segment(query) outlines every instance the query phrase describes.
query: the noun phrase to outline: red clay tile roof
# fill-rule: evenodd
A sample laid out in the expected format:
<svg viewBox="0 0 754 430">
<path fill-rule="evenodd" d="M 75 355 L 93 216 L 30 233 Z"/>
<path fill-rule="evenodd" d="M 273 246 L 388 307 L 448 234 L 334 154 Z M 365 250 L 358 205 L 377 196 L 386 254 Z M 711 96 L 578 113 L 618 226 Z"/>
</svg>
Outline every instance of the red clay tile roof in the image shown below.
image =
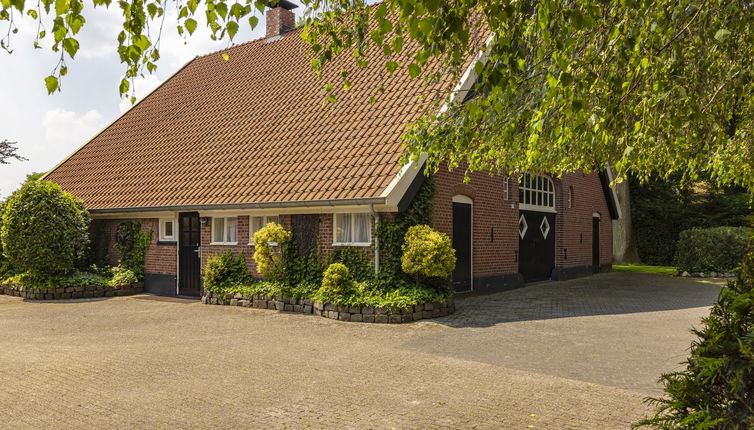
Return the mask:
<svg viewBox="0 0 754 430">
<path fill-rule="evenodd" d="M 423 85 L 422 79 L 410 79 L 405 71 L 385 76 L 383 61 L 377 56 L 367 69 L 358 69 L 350 58 L 343 58 L 342 64 L 351 71 L 350 79 L 357 84 L 349 92 L 340 94 L 337 104 L 325 103 L 321 90 L 326 80 L 319 80 L 310 68 L 305 45 L 295 29 L 280 40 L 257 40 L 220 52 L 197 58 L 46 176 L 83 200 L 89 210 L 201 205 L 219 205 L 341 199 L 378 198 L 398 172 L 402 135 L 407 125 L 422 114 L 421 100 L 417 96 Z M 386 90 L 374 105 L 367 103 L 368 96 L 384 81 Z M 223 61 L 222 52 L 229 53 L 230 61 Z M 339 70 L 338 60 L 329 70 Z"/>
</svg>

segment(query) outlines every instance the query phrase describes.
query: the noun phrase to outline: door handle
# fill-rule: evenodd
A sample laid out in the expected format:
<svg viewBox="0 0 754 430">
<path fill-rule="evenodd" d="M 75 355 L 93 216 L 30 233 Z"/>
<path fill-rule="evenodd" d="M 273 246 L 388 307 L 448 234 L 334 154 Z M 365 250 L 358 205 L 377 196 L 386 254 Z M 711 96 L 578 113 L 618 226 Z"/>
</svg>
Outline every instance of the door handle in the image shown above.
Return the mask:
<svg viewBox="0 0 754 430">
<path fill-rule="evenodd" d="M 199 247 L 193 251 L 196 253 L 200 253 L 201 249 L 201 247 Z"/>
</svg>

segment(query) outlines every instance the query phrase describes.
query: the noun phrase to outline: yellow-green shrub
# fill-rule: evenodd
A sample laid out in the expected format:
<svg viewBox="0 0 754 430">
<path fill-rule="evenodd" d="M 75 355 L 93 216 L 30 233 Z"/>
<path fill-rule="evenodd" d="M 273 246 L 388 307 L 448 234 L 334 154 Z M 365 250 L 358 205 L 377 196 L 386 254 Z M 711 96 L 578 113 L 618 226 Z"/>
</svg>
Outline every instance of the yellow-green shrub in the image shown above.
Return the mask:
<svg viewBox="0 0 754 430">
<path fill-rule="evenodd" d="M 403 253 L 401 260 L 403 272 L 417 276 L 417 282 L 419 277 L 440 278 L 447 278 L 455 267 L 456 262 L 455 251 L 448 236 L 433 229 L 426 225 L 411 226 L 407 231 L 402 249 Z"/>
<path fill-rule="evenodd" d="M 341 263 L 332 263 L 325 271 L 323 275 L 322 285 L 315 295 L 315 300 L 325 303 L 342 304 L 346 304 L 349 298 L 354 292 L 354 283 L 350 276 L 348 267 Z"/>
<path fill-rule="evenodd" d="M 272 281 L 282 281 L 285 275 L 285 268 L 281 250 L 283 245 L 291 239 L 292 234 L 279 224 L 271 222 L 253 234 L 253 240 L 255 247 L 253 258 L 256 263 L 257 271 L 266 279 Z M 277 251 L 271 243 L 277 243 Z"/>
</svg>

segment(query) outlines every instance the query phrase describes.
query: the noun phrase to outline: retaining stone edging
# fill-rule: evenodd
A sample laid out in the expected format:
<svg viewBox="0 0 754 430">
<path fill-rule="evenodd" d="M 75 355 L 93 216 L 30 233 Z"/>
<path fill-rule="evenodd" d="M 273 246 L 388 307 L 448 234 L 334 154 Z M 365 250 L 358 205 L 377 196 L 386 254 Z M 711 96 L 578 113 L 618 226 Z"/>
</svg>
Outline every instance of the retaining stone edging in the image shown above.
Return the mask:
<svg viewBox="0 0 754 430">
<path fill-rule="evenodd" d="M 21 297 L 32 300 L 59 300 L 85 298 L 106 297 L 123 296 L 143 293 L 144 282 L 139 282 L 128 284 L 123 284 L 112 286 L 102 286 L 96 285 L 81 287 L 62 287 L 51 289 L 47 289 L 29 288 L 11 283 L 10 281 L 0 285 L 0 294 Z"/>
<path fill-rule="evenodd" d="M 205 292 L 201 299 L 203 304 L 237 306 L 276 310 L 282 312 L 289 312 L 318 315 L 327 318 L 343 321 L 375 323 L 403 323 L 450 315 L 456 310 L 452 299 L 445 302 L 421 304 L 402 309 L 396 308 L 381 308 L 354 306 L 342 306 L 317 302 L 310 299 L 300 299 L 284 296 L 270 296 L 257 294 L 250 296 L 245 296 L 239 293 L 232 294 L 227 296 L 212 292 Z"/>
</svg>

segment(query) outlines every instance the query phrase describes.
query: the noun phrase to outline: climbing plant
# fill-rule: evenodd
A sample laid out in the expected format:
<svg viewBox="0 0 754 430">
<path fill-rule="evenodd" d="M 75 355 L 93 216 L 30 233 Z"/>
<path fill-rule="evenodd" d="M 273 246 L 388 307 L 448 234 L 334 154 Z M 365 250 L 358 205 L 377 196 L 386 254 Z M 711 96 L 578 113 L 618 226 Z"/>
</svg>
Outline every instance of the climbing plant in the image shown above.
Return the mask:
<svg viewBox="0 0 754 430">
<path fill-rule="evenodd" d="M 120 255 L 119 265 L 124 269 L 131 270 L 138 280 L 144 277 L 144 266 L 146 251 L 150 245 L 152 237 L 152 230 L 142 230 L 142 224 L 138 221 L 127 221 L 118 225 L 116 232 L 116 236 L 115 247 L 118 251 Z"/>
<path fill-rule="evenodd" d="M 393 220 L 380 220 L 375 229 L 380 257 L 380 271 L 379 278 L 386 282 L 406 281 L 412 283 L 412 279 L 403 272 L 401 265 L 402 248 L 405 236 L 411 226 L 425 224 L 432 225 L 432 199 L 436 190 L 436 185 L 432 177 L 428 176 L 407 209 L 396 215 Z"/>
</svg>

